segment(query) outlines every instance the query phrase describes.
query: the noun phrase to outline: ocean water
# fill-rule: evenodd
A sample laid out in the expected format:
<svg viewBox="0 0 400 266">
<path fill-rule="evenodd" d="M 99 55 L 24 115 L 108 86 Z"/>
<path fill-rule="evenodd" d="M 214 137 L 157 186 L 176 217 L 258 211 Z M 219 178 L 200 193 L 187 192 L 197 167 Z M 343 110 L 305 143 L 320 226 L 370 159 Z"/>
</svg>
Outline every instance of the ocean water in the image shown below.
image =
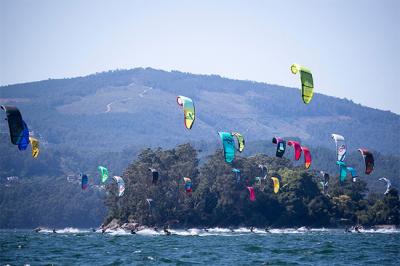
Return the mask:
<svg viewBox="0 0 400 266">
<path fill-rule="evenodd" d="M 143 230 L 134 235 L 122 230 L 110 231 L 103 234 L 99 231 L 93 232 L 87 229 L 65 228 L 52 233 L 52 229 L 37 233 L 27 230 L 0 230 L 0 265 L 180 265 L 400 265 L 400 230 L 366 230 L 361 233 L 347 233 L 339 229 L 272 229 L 269 234 L 258 228 L 252 233 L 249 229 L 243 228 L 235 229 L 233 233 L 229 229 L 219 228 L 208 229 L 208 232 L 200 229 L 178 230 L 171 230 L 172 235 L 168 236 L 150 229 Z"/>
</svg>

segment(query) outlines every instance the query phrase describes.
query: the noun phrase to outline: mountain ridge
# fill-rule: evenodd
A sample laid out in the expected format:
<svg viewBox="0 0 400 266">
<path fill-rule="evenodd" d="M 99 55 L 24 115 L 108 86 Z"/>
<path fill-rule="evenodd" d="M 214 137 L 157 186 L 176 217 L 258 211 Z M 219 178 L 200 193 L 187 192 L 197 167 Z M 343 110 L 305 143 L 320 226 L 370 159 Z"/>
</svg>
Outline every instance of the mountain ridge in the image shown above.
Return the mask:
<svg viewBox="0 0 400 266">
<path fill-rule="evenodd" d="M 14 98 L 29 125 L 35 132 L 39 132 L 50 145 L 58 145 L 60 137 L 78 149 L 82 148 L 96 150 L 95 143 L 101 141 L 105 150 L 121 150 L 127 147 L 127 143 L 137 143 L 142 146 L 147 143 L 163 146 L 167 143 L 173 145 L 186 141 L 197 140 L 212 142 L 217 142 L 216 131 L 238 131 L 243 133 L 248 140 L 267 140 L 275 135 L 288 136 L 296 135 L 307 145 L 319 145 L 332 148 L 334 144 L 330 138 L 330 133 L 338 133 L 345 136 L 350 147 L 366 146 L 387 153 L 393 153 L 392 147 L 399 144 L 400 116 L 394 113 L 356 104 L 349 100 L 315 93 L 312 101 L 308 106 L 302 103 L 299 89 L 251 81 L 227 79 L 217 75 L 199 75 L 176 71 L 167 71 L 148 68 L 137 68 L 133 69 L 103 72 L 82 77 L 50 80 L 4 86 L 0 87 L 1 104 L 12 104 Z M 183 116 L 182 111 L 175 101 L 176 95 L 184 95 L 192 98 L 196 104 L 197 117 L 193 129 L 187 132 L 182 125 Z M 125 141 L 118 141 L 113 136 L 120 134 L 119 129 L 128 132 Z M 93 136 L 92 140 L 86 138 L 84 143 L 79 143 L 79 135 L 64 131 L 79 132 L 85 136 Z M 38 121 L 45 120 L 55 128 L 49 129 Z M 107 131 L 100 128 L 106 125 Z"/>
</svg>

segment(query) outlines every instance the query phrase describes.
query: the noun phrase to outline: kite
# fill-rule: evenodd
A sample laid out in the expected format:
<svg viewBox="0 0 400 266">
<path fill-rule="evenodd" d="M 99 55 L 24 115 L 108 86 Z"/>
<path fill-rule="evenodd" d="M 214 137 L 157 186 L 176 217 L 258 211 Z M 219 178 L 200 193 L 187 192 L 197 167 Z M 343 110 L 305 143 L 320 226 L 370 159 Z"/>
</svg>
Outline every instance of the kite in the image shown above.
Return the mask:
<svg viewBox="0 0 400 266">
<path fill-rule="evenodd" d="M 356 170 L 352 167 L 346 167 L 347 172 L 351 172 L 350 173 L 352 177 L 353 182 L 356 182 L 356 177 L 358 177 Z"/>
<path fill-rule="evenodd" d="M 329 178 L 330 178 L 329 174 L 323 171 L 320 171 L 321 176 L 321 180 L 320 182 L 323 188 L 323 192 L 325 195 L 329 182 Z"/>
<path fill-rule="evenodd" d="M 225 132 L 218 132 L 219 135 L 223 144 L 223 147 L 225 160 L 227 163 L 231 163 L 234 159 L 235 155 L 235 143 L 231 133 Z"/>
<path fill-rule="evenodd" d="M 2 108 L 6 113 L 7 118 L 6 119 L 8 122 L 10 136 L 12 144 L 17 145 L 19 144 L 25 127 L 24 126 L 24 122 L 23 122 L 21 114 L 18 108 L 14 106 L 1 106 L 1 110 Z"/>
<path fill-rule="evenodd" d="M 121 178 L 123 177 L 117 176 L 113 176 L 114 180 L 117 182 L 118 188 L 118 196 L 120 197 L 124 194 L 125 188 L 125 183 L 123 179 Z"/>
<path fill-rule="evenodd" d="M 99 166 L 98 169 L 100 172 L 102 183 L 106 182 L 106 181 L 108 178 L 108 169 L 102 166 Z"/>
<path fill-rule="evenodd" d="M 271 178 L 273 182 L 273 186 L 274 192 L 275 194 L 279 192 L 280 186 L 281 181 L 282 183 L 282 179 L 280 175 L 276 174 L 274 174 Z"/>
<path fill-rule="evenodd" d="M 185 187 L 186 193 L 191 193 L 192 191 L 192 182 L 190 178 L 186 177 L 184 177 Z"/>
<path fill-rule="evenodd" d="M 332 139 L 335 141 L 337 158 L 337 161 L 344 161 L 346 156 L 346 152 L 347 150 L 345 140 L 343 136 L 341 135 L 335 134 L 331 134 Z"/>
<path fill-rule="evenodd" d="M 386 183 L 387 187 L 385 193 L 384 193 L 385 195 L 389 193 L 391 186 L 391 181 L 388 179 L 384 177 L 378 179 L 381 181 L 387 182 Z"/>
<path fill-rule="evenodd" d="M 288 146 L 293 146 L 295 155 L 295 160 L 298 161 L 300 159 L 302 150 L 300 143 L 296 141 L 292 141 L 290 140 L 287 142 Z"/>
<path fill-rule="evenodd" d="M 154 204 L 154 203 L 153 199 L 149 198 L 146 199 L 146 200 L 149 207 L 149 209 L 150 215 L 151 215 Z"/>
<path fill-rule="evenodd" d="M 356 177 L 358 177 L 356 170 L 352 167 L 347 167 L 345 163 L 341 161 L 338 161 L 335 163 L 339 165 L 340 173 L 340 181 L 344 182 L 347 176 L 347 174 L 349 171 L 353 179 L 353 183 L 354 182 L 356 181 Z"/>
<path fill-rule="evenodd" d="M 268 174 L 268 169 L 266 165 L 260 164 L 259 163 L 258 168 L 259 168 L 261 169 L 262 175 L 264 179 L 266 179 Z"/>
<path fill-rule="evenodd" d="M 81 173 L 80 175 L 81 177 L 81 186 L 82 190 L 86 190 L 88 187 L 88 178 L 86 174 Z"/>
<path fill-rule="evenodd" d="M 302 99 L 305 104 L 309 104 L 310 103 L 313 96 L 313 88 L 314 90 L 313 78 L 310 70 L 304 67 L 297 64 L 293 64 L 291 67 L 291 72 L 294 74 L 298 74 L 296 73 L 300 72 L 300 76 L 302 87 Z"/>
<path fill-rule="evenodd" d="M 31 143 L 32 152 L 32 156 L 33 158 L 37 158 L 39 154 L 40 151 L 39 146 L 39 142 L 36 138 L 32 137 L 29 137 L 30 145 Z"/>
<path fill-rule="evenodd" d="M 157 184 L 159 178 L 159 174 L 157 170 L 153 168 L 148 168 L 148 170 L 152 172 L 152 182 L 153 184 Z"/>
<path fill-rule="evenodd" d="M 235 173 L 236 181 L 236 183 L 239 183 L 241 178 L 241 173 L 239 169 L 233 168 L 232 171 L 233 172 Z"/>
<path fill-rule="evenodd" d="M 237 151 L 242 152 L 244 149 L 245 145 L 245 141 L 243 137 L 240 133 L 235 132 L 231 132 L 232 136 L 235 136 L 237 141 L 238 145 Z"/>
<path fill-rule="evenodd" d="M 344 182 L 347 176 L 347 168 L 345 163 L 341 161 L 338 161 L 335 163 L 339 165 L 340 175 L 340 181 Z"/>
<path fill-rule="evenodd" d="M 363 156 L 365 167 L 365 174 L 369 175 L 374 169 L 374 158 L 372 154 L 369 150 L 360 148 L 360 149 L 357 150 L 361 153 L 362 157 Z"/>
<path fill-rule="evenodd" d="M 177 98 L 177 102 L 182 108 L 183 106 L 184 116 L 184 122 L 185 126 L 187 129 L 191 129 L 195 120 L 195 109 L 193 101 L 189 98 L 184 96 L 178 96 Z"/>
<path fill-rule="evenodd" d="M 25 122 L 23 121 L 22 120 L 23 124 L 23 129 L 20 140 L 19 141 L 18 145 L 18 149 L 22 151 L 22 150 L 26 150 L 28 145 L 29 145 L 29 130 Z"/>
<path fill-rule="evenodd" d="M 307 147 L 301 147 L 302 151 L 304 155 L 305 164 L 305 168 L 308 169 L 311 165 L 312 160 L 310 151 L 309 150 Z"/>
<path fill-rule="evenodd" d="M 249 197 L 250 201 L 255 201 L 255 195 L 254 188 L 252 187 L 247 187 L 247 188 L 249 192 Z"/>
<path fill-rule="evenodd" d="M 276 154 L 277 157 L 282 157 L 284 155 L 286 148 L 286 141 L 279 137 L 274 137 L 271 142 L 277 145 Z"/>
</svg>

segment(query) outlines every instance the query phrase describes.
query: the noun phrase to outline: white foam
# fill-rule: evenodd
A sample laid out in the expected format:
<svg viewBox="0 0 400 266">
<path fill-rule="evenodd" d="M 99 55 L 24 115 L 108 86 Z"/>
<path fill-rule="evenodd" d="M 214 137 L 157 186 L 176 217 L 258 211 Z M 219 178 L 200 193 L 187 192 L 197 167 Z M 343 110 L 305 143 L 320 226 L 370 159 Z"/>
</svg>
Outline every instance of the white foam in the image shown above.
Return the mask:
<svg viewBox="0 0 400 266">
<path fill-rule="evenodd" d="M 53 233 L 53 230 L 51 229 L 45 228 L 41 228 L 43 229 L 40 229 L 39 233 Z"/>
<path fill-rule="evenodd" d="M 136 234 L 143 235 L 160 235 L 160 232 L 158 232 L 152 229 L 142 229 L 144 230 L 137 231 Z"/>
<path fill-rule="evenodd" d="M 194 228 L 185 230 L 179 229 L 170 229 L 168 230 L 172 233 L 171 234 L 183 236 L 194 236 L 199 235 L 201 231 L 200 229 L 199 229 Z"/>
<path fill-rule="evenodd" d="M 387 229 L 381 228 L 383 229 L 360 229 L 359 231 L 362 233 L 376 233 L 387 234 L 400 233 L 400 229 Z M 354 230 L 352 230 L 352 232 L 357 232 Z"/>
<path fill-rule="evenodd" d="M 80 229 L 71 227 L 67 227 L 67 228 L 55 230 L 56 233 L 62 234 L 66 234 L 70 233 L 74 234 L 81 233 L 89 233 L 90 231 L 86 229 Z M 54 229 L 45 228 L 41 228 L 43 229 L 40 229 L 39 233 L 54 233 L 53 230 Z"/>
<path fill-rule="evenodd" d="M 295 234 L 304 233 L 307 231 L 299 231 L 295 229 L 291 228 L 286 228 L 282 229 L 269 229 L 270 233 L 277 234 Z"/>
<path fill-rule="evenodd" d="M 254 228 L 252 233 L 250 228 L 242 227 L 234 229 L 218 227 L 205 229 L 200 228 L 180 229 L 169 229 L 172 235 L 185 236 L 236 236 L 254 234 L 266 235 L 270 233 L 273 234 L 305 234 L 313 232 L 344 232 L 340 229 L 312 228 L 301 227 L 297 229 L 293 228 L 270 228 L 267 233 L 264 228 Z M 387 234 L 400 233 L 400 229 L 392 228 L 381 228 L 377 229 L 360 229 L 360 233 L 376 233 Z M 136 234 L 144 236 L 151 236 L 166 235 L 164 231 L 160 228 L 158 232 L 151 228 L 147 228 L 136 232 Z M 80 233 L 88 233 L 93 231 L 86 229 L 82 229 L 67 227 L 67 228 L 56 230 L 56 233 L 64 234 L 73 233 L 73 234 Z M 131 235 L 132 232 L 121 229 L 111 230 L 107 229 L 105 233 L 112 235 Z M 53 233 L 53 229 L 44 228 L 39 232 L 48 234 Z M 96 230 L 96 233 L 101 233 L 103 230 Z M 352 232 L 356 233 L 353 228 Z"/>
<path fill-rule="evenodd" d="M 108 230 L 105 232 L 111 235 L 130 235 L 130 232 L 128 232 L 122 229 L 118 229 L 114 230 Z"/>
<path fill-rule="evenodd" d="M 208 229 L 208 232 L 211 233 L 230 233 L 231 231 L 231 230 L 227 228 L 223 228 L 215 227 L 216 228 L 212 228 Z"/>
<path fill-rule="evenodd" d="M 60 233 L 64 234 L 69 233 L 88 233 L 91 231 L 87 230 L 81 229 L 69 227 L 66 228 L 58 230 L 56 230 L 56 233 Z"/>
<path fill-rule="evenodd" d="M 249 228 L 241 227 L 239 228 L 234 230 L 234 232 L 243 233 L 250 233 L 251 232 Z"/>
</svg>

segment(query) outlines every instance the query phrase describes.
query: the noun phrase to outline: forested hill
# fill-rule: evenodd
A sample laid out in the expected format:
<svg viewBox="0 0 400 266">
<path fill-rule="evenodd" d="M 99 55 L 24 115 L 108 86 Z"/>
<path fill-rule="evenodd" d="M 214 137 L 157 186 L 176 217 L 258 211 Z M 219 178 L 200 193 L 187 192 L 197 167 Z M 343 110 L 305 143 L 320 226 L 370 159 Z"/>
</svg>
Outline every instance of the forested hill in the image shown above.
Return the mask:
<svg viewBox="0 0 400 266">
<path fill-rule="evenodd" d="M 206 147 L 211 143 L 218 144 L 217 131 L 237 131 L 242 133 L 248 142 L 271 139 L 273 135 L 298 137 L 307 146 L 324 146 L 333 150 L 334 144 L 330 137 L 331 132 L 345 135 L 350 149 L 365 147 L 386 154 L 398 154 L 400 125 L 400 116 L 393 113 L 374 109 L 355 104 L 350 100 L 326 96 L 317 93 L 309 105 L 302 104 L 299 89 L 248 81 L 233 80 L 214 75 L 196 75 L 174 71 L 170 72 L 148 68 L 137 68 L 130 70 L 119 70 L 70 79 L 48 80 L 0 87 L 0 104 L 17 105 L 34 134 L 50 147 L 66 146 L 78 151 L 118 151 L 130 147 L 172 147 L 177 144 L 188 142 L 203 143 Z M 195 125 L 191 131 L 184 129 L 182 109 L 176 104 L 176 95 L 184 95 L 192 98 L 195 103 L 197 114 Z M 6 123 L 1 123 L 0 133 L 7 134 Z M 316 92 L 320 91 L 317 83 Z"/>
<path fill-rule="evenodd" d="M 98 184 L 97 165 L 105 165 L 110 171 L 110 175 L 123 175 L 129 165 L 135 162 L 143 149 L 161 147 L 165 150 L 189 142 L 197 151 L 201 165 L 207 162 L 207 155 L 213 154 L 222 147 L 216 131 L 237 131 L 242 133 L 246 140 L 246 148 L 242 156 L 248 157 L 259 153 L 274 157 L 275 149 L 270 139 L 275 135 L 299 139 L 310 148 L 313 158 L 311 169 L 328 171 L 333 177 L 338 175 L 331 132 L 345 135 L 350 150 L 347 161 L 361 173 L 360 179 L 367 182 L 369 191 L 382 194 L 385 187 L 377 179 L 383 176 L 390 178 L 394 187 L 399 187 L 399 148 L 400 116 L 386 111 L 382 111 L 355 104 L 349 100 L 326 96 L 317 93 L 309 105 L 302 104 L 300 89 L 245 81 L 231 80 L 215 75 L 211 76 L 138 68 L 137 69 L 112 71 L 77 78 L 41 81 L 0 87 L 0 105 L 17 105 L 32 133 L 40 140 L 41 152 L 38 159 L 32 159 L 29 149 L 23 153 L 10 143 L 7 123 L 3 120 L 0 124 L 0 211 L 0 227 L 35 227 L 40 225 L 59 226 L 96 226 L 103 220 L 105 212 L 103 201 L 104 192 L 91 186 L 88 191 L 82 191 L 79 182 L 67 182 L 67 175 L 77 176 L 81 172 L 88 174 L 92 186 Z M 196 122 L 190 131 L 185 129 L 183 123 L 183 112 L 176 102 L 176 95 L 183 95 L 193 98 L 196 108 Z M 375 170 L 370 176 L 363 175 L 361 155 L 356 151 L 360 146 L 373 150 L 376 161 Z M 9 183 L 8 177 L 18 177 Z M 0 117 L 5 118 L 4 112 Z"/>
</svg>

